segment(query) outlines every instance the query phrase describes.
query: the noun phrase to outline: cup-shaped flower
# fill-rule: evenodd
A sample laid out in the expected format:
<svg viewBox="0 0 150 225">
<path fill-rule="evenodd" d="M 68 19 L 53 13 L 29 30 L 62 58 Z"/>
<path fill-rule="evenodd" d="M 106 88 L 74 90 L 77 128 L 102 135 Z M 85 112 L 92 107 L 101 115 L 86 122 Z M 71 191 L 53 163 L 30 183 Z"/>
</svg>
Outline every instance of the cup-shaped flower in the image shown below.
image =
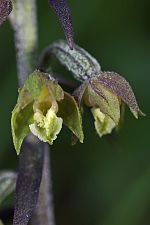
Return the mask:
<svg viewBox="0 0 150 225">
<path fill-rule="evenodd" d="M 36 71 L 30 75 L 25 82 L 24 86 L 19 90 L 19 94 L 17 103 L 12 113 L 11 126 L 12 124 L 12 132 L 14 145 L 17 152 L 19 155 L 21 145 L 24 139 L 30 131 L 41 140 L 50 144 L 53 144 L 53 142 L 57 137 L 62 127 L 63 122 L 79 139 L 83 143 L 83 137 L 81 117 L 79 109 L 77 104 L 74 98 L 69 94 L 63 91 L 63 90 L 56 81 L 49 74 Z"/>
<path fill-rule="evenodd" d="M 0 25 L 5 21 L 12 10 L 12 2 L 9 0 L 0 0 Z"/>
<path fill-rule="evenodd" d="M 122 102 L 126 103 L 135 117 L 138 118 L 138 115 L 144 115 L 140 109 L 138 105 L 134 94 L 130 85 L 123 77 L 116 73 L 112 72 L 100 72 L 99 75 L 94 76 L 89 79 L 82 84 L 74 93 L 74 95 L 78 102 L 81 107 L 83 102 L 86 106 L 90 107 L 95 120 L 95 126 L 96 130 L 100 137 L 111 132 L 119 124 L 120 118 L 120 110 Z"/>
</svg>

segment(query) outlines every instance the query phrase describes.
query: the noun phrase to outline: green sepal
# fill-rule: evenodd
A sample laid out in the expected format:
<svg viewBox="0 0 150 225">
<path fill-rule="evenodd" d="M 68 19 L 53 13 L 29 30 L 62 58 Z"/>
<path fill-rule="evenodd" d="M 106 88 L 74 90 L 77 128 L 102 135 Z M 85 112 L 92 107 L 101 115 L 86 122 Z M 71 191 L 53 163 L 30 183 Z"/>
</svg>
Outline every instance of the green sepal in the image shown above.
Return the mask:
<svg viewBox="0 0 150 225">
<path fill-rule="evenodd" d="M 17 153 L 19 156 L 21 146 L 24 139 L 30 131 L 29 126 L 33 121 L 33 103 L 31 103 L 29 104 L 23 108 L 22 108 L 17 104 L 13 111 L 12 112 L 11 122 L 12 132 L 14 146 Z"/>
<path fill-rule="evenodd" d="M 64 123 L 73 133 L 79 140 L 82 144 L 83 142 L 84 136 L 82 128 L 82 121 L 81 116 L 78 105 L 77 104 L 74 98 L 69 94 L 65 92 L 64 95 L 64 99 L 62 100 L 58 103 L 59 107 L 58 115 L 62 118 Z"/>
<path fill-rule="evenodd" d="M 29 129 L 29 125 L 33 120 L 33 100 L 28 91 L 23 87 L 22 89 L 19 89 L 19 94 L 16 106 L 15 107 L 12 112 L 11 122 L 11 126 L 12 130 L 13 141 L 17 154 L 19 155 L 22 142 L 23 142 L 23 140 L 30 131 Z"/>
<path fill-rule="evenodd" d="M 57 101 L 59 101 L 64 98 L 63 90 L 58 84 L 49 74 L 40 72 L 41 71 L 36 70 L 26 79 L 24 87 L 25 87 L 33 98 L 34 100 L 38 100 L 37 99 L 41 101 L 45 99 L 48 95 L 52 100 L 53 98 Z"/>
<path fill-rule="evenodd" d="M 96 87 L 98 83 L 102 85 L 107 88 L 119 97 L 123 102 L 127 104 L 135 118 L 136 118 L 137 120 L 139 115 L 144 116 L 146 115 L 140 110 L 133 91 L 130 85 L 126 80 L 125 78 L 114 72 L 110 72 L 106 71 L 108 72 L 99 72 L 101 73 L 97 76 L 92 78 L 91 80 L 92 86 L 94 86 Z"/>
<path fill-rule="evenodd" d="M 94 107 L 99 107 L 101 112 L 107 115 L 115 122 L 116 126 L 118 125 L 120 117 L 120 103 L 117 95 L 108 90 L 109 89 L 100 84 L 97 84 L 95 89 L 92 88 L 91 85 L 88 85 L 87 91 L 86 91 L 84 99 L 87 106 Z"/>
</svg>

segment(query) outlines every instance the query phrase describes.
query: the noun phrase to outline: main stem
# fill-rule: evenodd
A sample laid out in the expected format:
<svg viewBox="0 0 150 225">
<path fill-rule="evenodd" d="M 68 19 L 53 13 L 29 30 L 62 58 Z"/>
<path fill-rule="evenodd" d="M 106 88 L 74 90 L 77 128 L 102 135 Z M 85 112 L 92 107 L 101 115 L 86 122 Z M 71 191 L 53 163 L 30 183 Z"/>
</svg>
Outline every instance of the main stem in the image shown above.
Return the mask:
<svg viewBox="0 0 150 225">
<path fill-rule="evenodd" d="M 35 214 L 32 221 L 34 225 L 54 225 L 55 223 L 53 205 L 53 198 L 51 192 L 52 194 L 52 186 L 50 174 L 49 169 L 50 165 L 49 152 L 49 148 L 48 144 L 45 144 L 44 146 L 45 156 L 44 154 L 45 160 L 44 158 L 43 172 L 41 185 L 39 195 L 39 199 L 36 210 Z"/>
<path fill-rule="evenodd" d="M 11 16 L 11 22 L 15 31 L 15 40 L 17 59 L 18 74 L 18 78 L 19 86 L 22 86 L 28 74 L 29 74 L 33 71 L 36 64 L 36 55 L 38 43 L 37 22 L 36 0 L 27 0 L 23 1 L 19 0 L 14 0 L 14 10 Z M 37 208 L 33 217 L 32 223 L 35 225 L 55 225 L 54 218 L 54 212 L 52 200 L 52 193 L 50 189 L 51 185 L 51 180 L 49 164 L 49 149 L 46 143 L 43 150 L 44 152 L 44 162 L 42 179 L 40 188 L 39 197 Z"/>
</svg>

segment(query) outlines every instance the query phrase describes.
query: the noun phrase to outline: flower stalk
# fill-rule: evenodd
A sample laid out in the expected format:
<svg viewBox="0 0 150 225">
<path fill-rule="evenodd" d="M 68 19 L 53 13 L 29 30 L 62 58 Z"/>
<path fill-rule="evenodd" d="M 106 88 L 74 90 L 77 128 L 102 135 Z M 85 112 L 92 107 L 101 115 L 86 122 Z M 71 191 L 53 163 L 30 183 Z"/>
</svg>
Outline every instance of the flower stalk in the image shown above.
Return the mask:
<svg viewBox="0 0 150 225">
<path fill-rule="evenodd" d="M 19 86 L 23 86 L 25 80 L 27 75 L 31 73 L 35 68 L 37 44 L 38 43 L 37 26 L 36 1 L 37 0 L 25 0 L 27 1 L 13 0 L 13 12 L 10 17 L 10 20 L 15 32 L 15 40 L 17 59 L 18 74 L 18 78 Z M 34 167 L 34 162 L 40 162 L 37 164 L 42 165 L 43 163 L 43 157 L 44 159 L 43 174 L 41 174 L 43 178 L 42 179 L 40 191 L 40 195 L 38 204 L 38 208 L 35 212 L 35 216 L 37 220 L 35 224 L 33 219 L 32 224 L 48 225 L 52 225 L 56 223 L 54 223 L 53 208 L 53 203 L 49 204 L 49 200 L 52 194 L 48 188 L 50 180 L 50 169 L 48 163 L 50 159 L 46 158 L 50 156 L 47 153 L 47 144 L 45 147 L 45 144 L 39 145 L 39 140 L 34 136 L 31 133 L 24 142 L 23 147 L 22 145 L 20 164 L 25 156 L 27 160 L 31 158 L 30 155 L 32 156 L 33 152 L 35 153 L 33 158 L 33 162 L 28 163 Z M 36 205 L 38 196 L 39 189 L 35 190 L 33 186 L 32 188 L 36 191 L 33 207 L 31 203 L 28 207 L 32 207 L 29 209 L 25 208 L 26 203 L 20 206 L 20 210 L 22 210 L 22 215 L 19 222 L 16 218 L 18 217 L 18 213 L 20 213 L 18 205 L 19 207 L 19 201 L 23 201 L 26 199 L 21 195 L 22 199 L 16 199 L 16 203 L 14 215 L 14 220 L 13 224 L 18 225 L 24 225 L 28 223 L 32 215 Z M 26 151 L 26 143 L 31 148 Z M 28 170 L 27 162 L 24 169 Z M 26 212 L 30 210 L 30 214 Z M 49 218 L 46 221 L 45 218 Z M 45 157 L 43 156 L 45 152 Z M 30 181 L 34 181 L 32 179 Z M 40 178 L 40 171 L 39 176 Z M 50 222 L 53 221 L 53 223 Z"/>
<path fill-rule="evenodd" d="M 18 76 L 19 86 L 23 85 L 26 78 L 27 74 L 30 74 L 35 66 L 37 58 L 37 48 L 38 42 L 37 23 L 36 4 L 36 0 L 28 0 L 24 1 L 14 0 L 13 3 L 13 10 L 10 16 L 10 20 L 12 25 L 15 32 L 15 40 L 16 52 L 17 60 Z"/>
</svg>

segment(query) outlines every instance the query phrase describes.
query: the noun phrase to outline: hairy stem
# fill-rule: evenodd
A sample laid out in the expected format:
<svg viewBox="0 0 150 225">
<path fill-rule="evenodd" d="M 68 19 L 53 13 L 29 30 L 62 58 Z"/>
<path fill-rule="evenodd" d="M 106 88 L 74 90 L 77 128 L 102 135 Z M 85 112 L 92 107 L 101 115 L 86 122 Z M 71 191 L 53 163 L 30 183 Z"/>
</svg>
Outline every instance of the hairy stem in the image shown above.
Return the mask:
<svg viewBox="0 0 150 225">
<path fill-rule="evenodd" d="M 15 31 L 15 41 L 17 56 L 18 78 L 19 86 L 23 85 L 27 75 L 31 73 L 34 69 L 36 60 L 36 54 L 38 38 L 37 31 L 36 4 L 36 0 L 25 0 L 27 1 L 14 0 L 13 5 L 14 3 L 14 10 L 10 18 L 13 27 Z M 39 197 L 37 210 L 35 212 L 34 219 L 36 216 L 36 223 L 33 218 L 32 222 L 36 225 L 54 225 L 53 207 L 51 199 L 52 194 L 49 188 L 50 177 L 49 160 L 48 148 L 46 144 L 44 144 L 43 150 L 45 154 L 44 161 L 42 180 L 41 184 Z M 34 136 L 34 142 L 38 143 L 40 141 Z M 32 133 L 28 141 L 33 139 Z M 37 155 L 40 150 L 42 149 L 37 148 Z M 30 150 L 27 154 L 33 154 Z M 25 140 L 23 147 L 23 149 L 25 145 Z"/>
<path fill-rule="evenodd" d="M 15 41 L 17 58 L 18 76 L 19 85 L 21 86 L 23 85 L 26 78 L 27 74 L 31 73 L 35 65 L 36 57 L 37 43 L 38 39 L 37 30 L 36 6 L 36 0 L 25 0 L 27 1 L 14 0 L 13 5 L 13 12 L 11 15 L 10 19 L 13 27 L 15 31 Z"/>
<path fill-rule="evenodd" d="M 39 195 L 39 200 L 37 205 L 36 212 L 33 218 L 32 222 L 37 225 L 54 225 L 55 223 L 54 217 L 53 200 L 52 195 L 49 194 L 49 195 L 46 193 L 52 193 L 52 187 L 51 178 L 49 172 L 50 163 L 49 154 L 49 148 L 48 144 L 45 144 L 44 149 L 45 147 L 45 152 L 44 159 L 45 163 L 44 164 L 43 172 L 41 184 Z"/>
</svg>

